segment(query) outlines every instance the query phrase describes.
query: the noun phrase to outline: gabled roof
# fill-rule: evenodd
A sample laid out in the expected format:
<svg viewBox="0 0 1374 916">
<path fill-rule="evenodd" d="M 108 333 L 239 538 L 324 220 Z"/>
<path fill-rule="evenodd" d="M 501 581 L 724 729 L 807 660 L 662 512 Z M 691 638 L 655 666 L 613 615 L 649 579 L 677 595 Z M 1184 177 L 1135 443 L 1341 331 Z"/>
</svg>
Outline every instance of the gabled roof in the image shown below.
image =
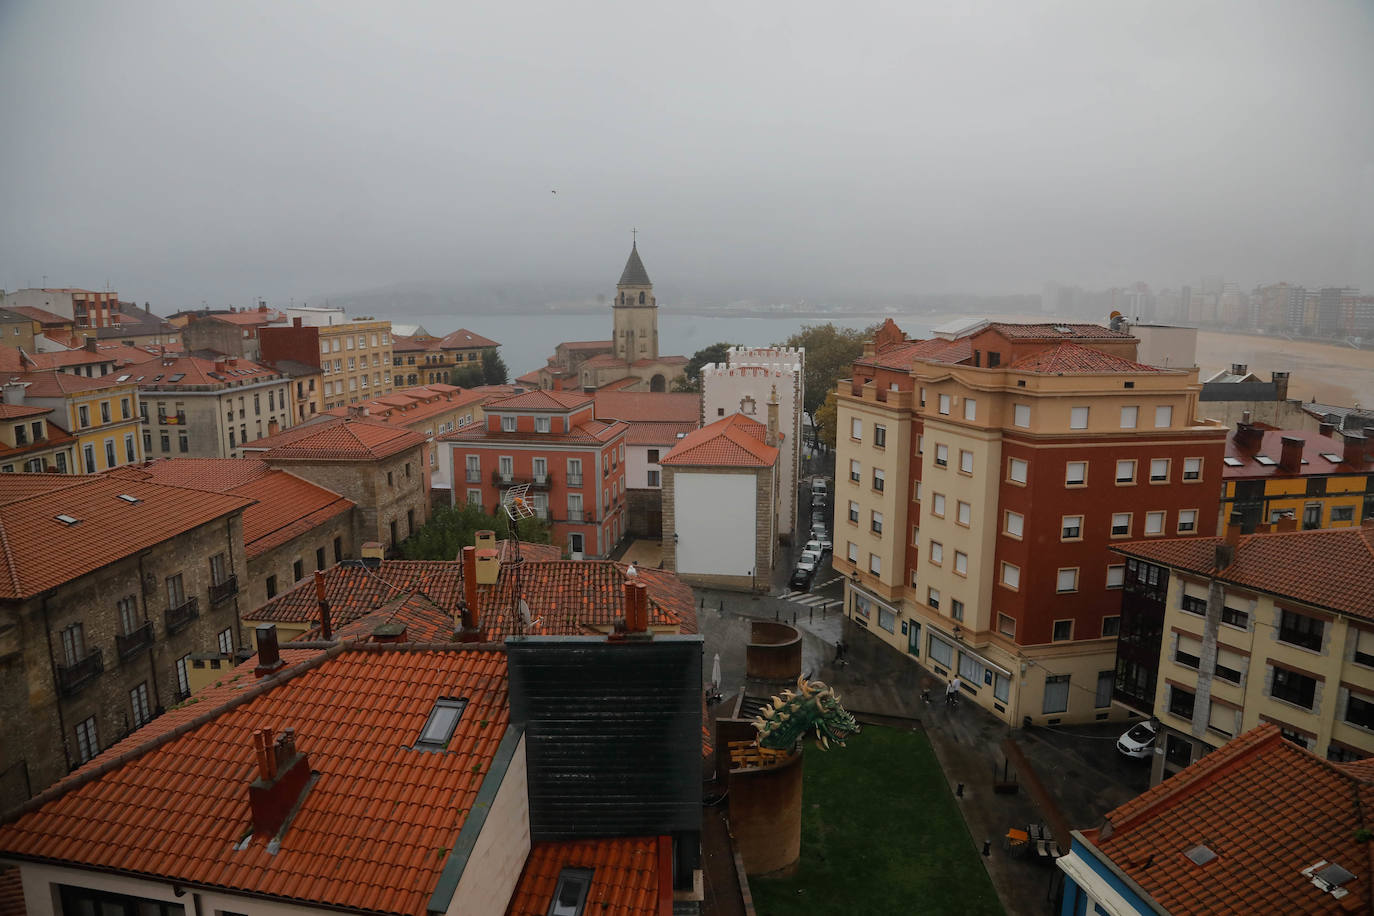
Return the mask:
<svg viewBox="0 0 1374 916">
<path fill-rule="evenodd" d="M 404 428 L 377 421 L 355 418 L 324 417 L 253 442 L 247 450 L 270 462 L 280 460 L 356 460 L 375 461 L 424 445 L 427 440 L 423 435 Z"/>
<path fill-rule="evenodd" d="M 632 249 L 618 283 L 619 286 L 651 286 L 651 282 L 637 250 L 637 243 L 632 243 Z"/>
<path fill-rule="evenodd" d="M 613 349 L 613 341 L 609 340 L 602 340 L 598 341 L 578 341 L 562 342 L 558 344 L 558 348 L 578 350 L 585 349 Z"/>
<path fill-rule="evenodd" d="M 1158 367 L 1146 365 L 1073 342 L 1064 342 L 1045 348 L 1011 363 L 1008 368 L 1019 372 L 1045 374 L 1092 374 L 1122 372 L 1134 373 L 1147 372 L 1154 373 L 1168 371 Z"/>
<path fill-rule="evenodd" d="M 599 419 L 609 420 L 613 419 L 631 422 L 685 422 L 698 423 L 701 413 L 701 395 L 689 393 L 636 392 L 598 390 L 594 395 L 595 405 L 594 415 Z"/>
<path fill-rule="evenodd" d="M 584 393 L 546 390 L 535 390 L 488 402 L 485 406 L 487 410 L 493 411 L 506 409 L 511 410 L 545 410 L 564 411 L 589 405 L 593 402 L 593 396 Z"/>
<path fill-rule="evenodd" d="M 1221 571 L 1215 567 L 1216 547 L 1224 542 L 1224 536 L 1140 541 L 1112 545 L 1112 549 L 1124 555 L 1184 571 L 1363 618 L 1374 619 L 1374 527 L 1241 534 L 1232 563 Z"/>
<path fill-rule="evenodd" d="M 270 309 L 265 311 L 253 310 L 247 310 L 230 313 L 213 313 L 203 317 L 238 326 L 261 326 L 284 321 L 286 316 L 280 312 Z"/>
<path fill-rule="evenodd" d="M 439 349 L 446 349 L 495 348 L 501 345 L 497 342 L 464 328 L 460 328 L 439 339 Z"/>
<path fill-rule="evenodd" d="M 4 377 L 7 380 L 27 383 L 26 396 L 30 398 L 59 398 L 68 394 L 88 392 L 123 386 L 135 387 L 134 378 L 126 378 L 124 382 L 119 381 L 123 373 L 91 377 L 80 376 L 55 370 L 45 370 L 36 372 L 10 373 Z"/>
<path fill-rule="evenodd" d="M 118 871 L 169 883 L 179 882 L 356 911 L 422 916 L 493 761 L 509 721 L 506 654 L 493 648 L 350 645 L 335 647 L 259 682 L 241 665 L 227 684 L 187 705 L 193 717 L 149 742 L 146 728 L 46 794 L 46 803 L 0 828 L 0 851 L 8 858 Z M 252 830 L 247 785 L 257 770 L 253 734 L 262 727 L 295 729 L 295 743 L 319 778 L 302 799 L 276 849 L 263 838 L 244 839 Z M 460 696 L 468 700 L 445 752 L 413 749 L 437 698 Z"/>
<path fill-rule="evenodd" d="M 519 624 L 515 611 L 517 594 L 527 602 L 533 617 L 543 618 L 539 631 L 545 635 L 584 635 L 605 630 L 624 614 L 625 566 L 609 561 L 535 560 L 528 557 L 519 568 L 518 582 L 512 566 L 503 563 L 495 585 L 479 585 L 480 622 L 490 640 L 518 634 Z M 375 570 L 366 569 L 357 561 L 345 561 L 322 573 L 335 633 L 342 638 L 365 638 L 378 625 L 401 613 L 400 621 L 419 628 L 409 636 L 413 641 L 433 636 L 452 637 L 454 613 L 462 593 L 461 561 L 386 560 Z M 670 572 L 639 569 L 639 580 L 648 586 L 650 627 L 672 627 L 685 634 L 698 632 L 693 591 Z M 317 623 L 320 615 L 313 581 L 304 582 L 245 617 L 262 622 Z"/>
<path fill-rule="evenodd" d="M 505 916 L 547 916 L 562 868 L 586 868 L 594 870 L 582 912 L 588 916 L 660 916 L 660 892 L 664 893 L 671 906 L 672 889 L 659 887 L 660 855 L 670 854 L 671 846 L 661 853 L 659 837 L 626 837 L 622 838 L 533 843 Z M 666 873 L 671 874 L 670 863 L 664 863 Z"/>
<path fill-rule="evenodd" d="M 1374 879 L 1374 844 L 1360 841 L 1356 832 L 1374 827 L 1374 786 L 1355 768 L 1330 763 L 1282 738 L 1278 726 L 1265 724 L 1227 743 L 1176 775 L 1106 815 L 1107 827 L 1083 835 L 1157 903 L 1172 914 L 1251 914 L 1259 911 L 1292 914 L 1370 912 Z M 1343 886 L 1349 896 L 1343 901 L 1314 886 L 1300 871 L 1324 859 L 1343 867 L 1356 876 Z M 1217 857 L 1203 866 L 1194 865 L 1184 854 L 1200 844 L 1209 848 Z"/>
<path fill-rule="evenodd" d="M 689 422 L 630 422 L 625 441 L 630 445 L 659 445 L 672 446 L 700 427 L 696 421 Z"/>
<path fill-rule="evenodd" d="M 26 598 L 87 574 L 229 514 L 246 509 L 253 500 L 227 494 L 200 492 L 111 475 L 85 476 L 35 474 L 13 475 L 0 475 L 0 598 Z M 64 515 L 77 521 L 69 524 L 57 518 Z M 120 495 L 132 496 L 136 501 L 121 500 Z"/>
<path fill-rule="evenodd" d="M 486 396 L 480 392 L 437 383 L 430 385 L 397 390 L 390 394 L 354 405 L 332 408 L 323 412 L 327 415 L 337 417 L 347 417 L 351 408 L 364 407 L 368 409 L 368 419 L 399 426 L 409 426 L 431 417 L 483 402 Z"/>
<path fill-rule="evenodd" d="M 779 448 L 765 444 L 766 428 L 763 424 L 737 413 L 690 433 L 676 444 L 669 453 L 660 459 L 660 464 L 667 466 L 691 466 L 774 467 L 779 453 Z"/>
<path fill-rule="evenodd" d="M 219 361 L 193 356 L 167 356 L 142 364 L 132 371 L 140 386 L 159 389 L 194 388 L 208 387 L 215 388 L 235 387 L 244 383 L 268 381 L 284 377 L 275 369 L 243 358 L 233 357 Z"/>
<path fill-rule="evenodd" d="M 580 367 L 589 368 L 625 368 L 629 365 L 626 361 L 608 353 L 594 356 L 587 359 L 580 364 Z"/>
<path fill-rule="evenodd" d="M 1038 340 L 1101 339 L 1124 340 L 1132 339 L 1133 335 L 1125 332 L 1115 331 L 1103 326 L 1089 323 L 1030 323 L 988 322 L 986 329 L 997 331 L 1008 339 L 1019 340 Z M 979 326 L 975 331 L 985 329 Z"/>
<path fill-rule="evenodd" d="M 7 306 L 8 310 L 15 312 L 39 323 L 43 326 L 65 326 L 73 324 L 74 320 L 38 307 L 28 306 Z"/>
<path fill-rule="evenodd" d="M 0 403 L 0 420 L 14 420 L 37 416 L 51 412 L 53 408 L 30 405 L 16 405 L 5 403 Z"/>
</svg>

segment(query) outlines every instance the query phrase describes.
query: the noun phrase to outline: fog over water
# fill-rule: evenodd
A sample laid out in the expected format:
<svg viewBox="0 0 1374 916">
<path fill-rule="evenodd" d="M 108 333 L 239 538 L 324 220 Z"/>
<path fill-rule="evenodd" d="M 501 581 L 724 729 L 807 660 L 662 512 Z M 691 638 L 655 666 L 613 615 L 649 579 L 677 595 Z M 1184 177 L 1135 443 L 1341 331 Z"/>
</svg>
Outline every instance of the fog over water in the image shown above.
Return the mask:
<svg viewBox="0 0 1374 916">
<path fill-rule="evenodd" d="M 455 4 L 178 0 L 72 3 L 11 0 L 0 4 L 0 163 L 0 286 L 106 286 L 163 312 L 187 306 L 323 300 L 375 289 L 401 289 L 450 309 L 582 300 L 610 294 L 635 228 L 662 303 L 882 301 L 933 293 L 1036 293 L 1046 279 L 1097 287 L 1139 281 L 1174 287 L 1210 273 L 1249 286 L 1276 281 L 1374 286 L 1374 3 L 1357 2 L 749 3 L 543 3 Z"/>
</svg>

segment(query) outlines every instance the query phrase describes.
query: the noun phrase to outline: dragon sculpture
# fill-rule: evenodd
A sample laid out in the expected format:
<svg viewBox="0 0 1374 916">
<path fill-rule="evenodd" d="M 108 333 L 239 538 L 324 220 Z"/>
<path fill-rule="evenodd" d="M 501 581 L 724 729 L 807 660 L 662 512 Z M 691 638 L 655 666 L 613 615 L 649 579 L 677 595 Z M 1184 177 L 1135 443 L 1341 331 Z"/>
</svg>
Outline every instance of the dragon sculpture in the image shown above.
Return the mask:
<svg viewBox="0 0 1374 916">
<path fill-rule="evenodd" d="M 860 731 L 860 726 L 841 705 L 838 697 L 831 688 L 821 681 L 808 681 L 799 676 L 797 683 L 798 691 L 784 690 L 781 698 L 773 695 L 771 704 L 762 708 L 762 715 L 752 720 L 758 732 L 756 741 L 759 747 L 777 751 L 791 751 L 797 741 L 809 731 L 814 731 L 818 749 L 827 750 L 831 741 L 845 747 L 845 738 Z"/>
</svg>

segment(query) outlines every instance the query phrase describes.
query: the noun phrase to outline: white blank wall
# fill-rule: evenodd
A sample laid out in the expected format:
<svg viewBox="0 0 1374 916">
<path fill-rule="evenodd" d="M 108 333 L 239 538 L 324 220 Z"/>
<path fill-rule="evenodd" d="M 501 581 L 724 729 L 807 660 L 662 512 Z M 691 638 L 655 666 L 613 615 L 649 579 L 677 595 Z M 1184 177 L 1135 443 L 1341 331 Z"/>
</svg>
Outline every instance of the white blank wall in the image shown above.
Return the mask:
<svg viewBox="0 0 1374 916">
<path fill-rule="evenodd" d="M 674 505 L 676 516 L 677 552 L 677 573 L 749 576 L 753 570 L 755 554 L 756 508 L 756 483 L 754 475 L 679 472 L 675 476 Z"/>
</svg>

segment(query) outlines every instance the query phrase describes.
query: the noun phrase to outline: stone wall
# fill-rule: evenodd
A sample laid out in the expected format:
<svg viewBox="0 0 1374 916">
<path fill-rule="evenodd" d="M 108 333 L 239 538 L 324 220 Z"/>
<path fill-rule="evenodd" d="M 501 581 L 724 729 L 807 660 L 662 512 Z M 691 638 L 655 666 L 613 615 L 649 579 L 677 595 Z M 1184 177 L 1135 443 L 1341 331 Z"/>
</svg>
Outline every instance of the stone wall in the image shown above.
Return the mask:
<svg viewBox="0 0 1374 916">
<path fill-rule="evenodd" d="M 275 575 L 278 596 L 290 590 L 300 581 L 294 575 L 295 560 L 301 560 L 302 579 L 311 577 L 317 569 L 329 569 L 336 564 L 335 540 L 339 541 L 339 553 L 344 560 L 359 556 L 358 545 L 354 540 L 356 508 L 352 508 L 316 527 L 248 561 L 248 581 L 243 585 L 240 603 L 247 616 L 267 602 L 267 578 Z M 317 564 L 322 550 L 323 566 Z"/>
<path fill-rule="evenodd" d="M 626 494 L 627 517 L 626 524 L 628 534 L 635 538 L 659 539 L 662 535 L 662 513 L 663 505 L 662 490 L 655 488 L 647 489 L 627 489 Z"/>
</svg>

